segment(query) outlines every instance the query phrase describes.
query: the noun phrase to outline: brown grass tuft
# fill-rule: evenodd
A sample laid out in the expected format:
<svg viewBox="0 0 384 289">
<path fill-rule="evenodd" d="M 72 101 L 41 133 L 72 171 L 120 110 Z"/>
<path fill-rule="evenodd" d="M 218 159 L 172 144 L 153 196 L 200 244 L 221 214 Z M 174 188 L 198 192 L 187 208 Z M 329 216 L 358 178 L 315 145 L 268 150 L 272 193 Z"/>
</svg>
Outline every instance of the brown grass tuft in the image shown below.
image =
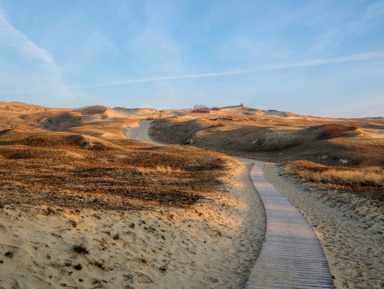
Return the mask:
<svg viewBox="0 0 384 289">
<path fill-rule="evenodd" d="M 78 245 L 74 245 L 72 249 L 75 253 L 84 255 L 89 254 L 89 252 L 87 248 L 86 248 L 84 244 L 76 244 Z"/>
</svg>

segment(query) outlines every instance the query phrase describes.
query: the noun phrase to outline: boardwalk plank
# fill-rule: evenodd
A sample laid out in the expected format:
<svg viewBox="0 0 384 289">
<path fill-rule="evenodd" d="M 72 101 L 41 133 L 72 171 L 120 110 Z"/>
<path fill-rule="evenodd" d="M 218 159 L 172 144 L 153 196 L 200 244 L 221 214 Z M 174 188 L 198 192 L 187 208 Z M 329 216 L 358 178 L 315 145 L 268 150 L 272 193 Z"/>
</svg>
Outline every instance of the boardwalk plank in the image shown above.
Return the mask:
<svg viewBox="0 0 384 289">
<path fill-rule="evenodd" d="M 299 288 L 334 288 L 327 261 L 320 243 L 313 230 L 303 216 L 291 202 L 264 177 L 263 170 L 263 165 L 255 165 L 251 172 L 251 178 L 265 206 L 267 221 L 267 229 L 265 239 L 261 251 L 247 283 L 244 289 L 269 288 Z"/>
</svg>

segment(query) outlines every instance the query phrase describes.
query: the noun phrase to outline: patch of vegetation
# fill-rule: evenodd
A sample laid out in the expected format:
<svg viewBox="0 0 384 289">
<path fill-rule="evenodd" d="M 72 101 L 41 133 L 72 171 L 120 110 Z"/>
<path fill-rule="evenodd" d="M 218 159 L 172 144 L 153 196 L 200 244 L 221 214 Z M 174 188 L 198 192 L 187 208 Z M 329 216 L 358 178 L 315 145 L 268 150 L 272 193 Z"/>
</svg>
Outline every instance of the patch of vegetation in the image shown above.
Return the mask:
<svg viewBox="0 0 384 289">
<path fill-rule="evenodd" d="M 320 127 L 320 137 L 326 138 L 330 138 L 339 137 L 349 132 L 354 131 L 358 128 L 355 126 L 349 126 L 338 124 L 326 124 L 321 126 Z"/>
<path fill-rule="evenodd" d="M 325 186 L 329 188 L 342 190 L 359 193 L 359 194 L 368 198 L 384 201 L 384 195 L 383 191 L 384 187 L 384 168 L 377 166 L 362 167 L 328 166 L 318 164 L 308 161 L 292 161 L 286 167 L 286 172 L 297 177 L 304 182 Z"/>
<path fill-rule="evenodd" d="M 96 267 L 97 267 L 102 270 L 105 270 L 104 263 L 99 261 L 92 261 L 94 262 L 90 262 L 90 264 Z"/>
<path fill-rule="evenodd" d="M 72 249 L 75 253 L 84 255 L 89 254 L 89 252 L 87 248 L 86 248 L 84 244 L 76 244 L 78 245 L 74 245 Z"/>
<path fill-rule="evenodd" d="M 222 193 L 218 179 L 226 173 L 226 164 L 234 161 L 219 154 L 195 148 L 173 147 L 159 147 L 124 139 L 108 140 L 70 133 L 21 131 L 9 130 L 0 135 L 0 141 L 7 141 L 0 144 L 0 173 L 8 177 L 0 179 L 0 197 L 8 203 L 46 204 L 49 208 L 59 206 L 76 207 L 86 207 L 102 209 L 141 209 L 159 205 L 183 207 L 192 205 L 202 198 L 213 198 L 215 194 Z M 50 215 L 56 213 L 47 208 L 43 213 Z M 71 222 L 72 227 L 77 225 Z M 16 155 L 22 157 L 11 157 Z"/>
<path fill-rule="evenodd" d="M 199 104 L 197 104 L 193 107 L 195 108 L 191 111 L 194 113 L 210 113 L 210 108 L 207 107 L 207 106 Z"/>
</svg>

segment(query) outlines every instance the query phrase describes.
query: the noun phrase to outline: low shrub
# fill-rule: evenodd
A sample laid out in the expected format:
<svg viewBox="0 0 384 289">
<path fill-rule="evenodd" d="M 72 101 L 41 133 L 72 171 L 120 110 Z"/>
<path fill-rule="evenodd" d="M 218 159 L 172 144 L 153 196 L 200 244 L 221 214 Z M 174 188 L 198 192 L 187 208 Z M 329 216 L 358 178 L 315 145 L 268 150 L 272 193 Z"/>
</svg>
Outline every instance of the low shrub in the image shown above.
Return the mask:
<svg viewBox="0 0 384 289">
<path fill-rule="evenodd" d="M 344 135 L 344 134 L 349 132 L 354 131 L 357 129 L 355 126 L 349 126 L 334 124 L 325 124 L 320 127 L 320 137 L 329 138 L 338 137 Z"/>
<path fill-rule="evenodd" d="M 193 110 L 191 111 L 194 113 L 210 113 L 210 108 L 206 107 L 208 106 L 202 105 L 195 105 Z"/>
<path fill-rule="evenodd" d="M 78 254 L 82 254 L 84 255 L 89 254 L 89 252 L 87 248 L 86 249 L 85 245 L 81 244 L 76 244 L 78 245 L 74 245 L 72 249 L 73 249 L 74 252 Z"/>
</svg>

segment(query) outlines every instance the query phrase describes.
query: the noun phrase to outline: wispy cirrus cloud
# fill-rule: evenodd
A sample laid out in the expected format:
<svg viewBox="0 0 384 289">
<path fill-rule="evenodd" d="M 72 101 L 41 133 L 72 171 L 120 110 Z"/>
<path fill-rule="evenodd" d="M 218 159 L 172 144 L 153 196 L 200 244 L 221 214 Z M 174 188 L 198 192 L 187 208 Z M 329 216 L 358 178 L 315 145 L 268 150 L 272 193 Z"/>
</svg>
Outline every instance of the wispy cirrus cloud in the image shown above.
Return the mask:
<svg viewBox="0 0 384 289">
<path fill-rule="evenodd" d="M 3 55 L 0 59 L 0 72 L 1 78 L 0 83 L 4 91 L 0 91 L 0 95 L 13 97 L 20 96 L 20 98 L 27 94 L 34 94 L 49 91 L 55 95 L 64 96 L 70 96 L 71 92 L 67 88 L 65 84 L 61 81 L 62 73 L 62 68 L 55 62 L 53 57 L 44 49 L 31 40 L 23 33 L 14 27 L 0 12 L 0 51 Z M 11 57 L 6 56 L 11 55 Z"/>
<path fill-rule="evenodd" d="M 23 53 L 25 55 L 32 57 L 41 61 L 49 68 L 61 72 L 61 68 L 55 63 L 51 55 L 46 51 L 37 45 L 33 42 L 25 35 L 10 24 L 4 16 L 0 14 L 0 38 L 1 46 L 7 46 L 11 48 L 16 49 Z"/>
<path fill-rule="evenodd" d="M 265 72 L 308 67 L 331 64 L 361 61 L 379 59 L 384 58 L 384 51 L 377 52 L 373 52 L 339 57 L 332 58 L 318 59 L 291 63 L 279 64 L 265 66 L 248 69 L 237 70 L 224 72 L 179 75 L 158 77 L 154 77 L 122 80 L 110 82 L 99 83 L 81 86 L 69 86 L 68 89 L 74 90 L 100 87 L 113 86 L 127 84 L 157 82 L 171 80 L 175 80 L 201 78 L 231 76 L 255 73 L 260 72 Z"/>
</svg>

